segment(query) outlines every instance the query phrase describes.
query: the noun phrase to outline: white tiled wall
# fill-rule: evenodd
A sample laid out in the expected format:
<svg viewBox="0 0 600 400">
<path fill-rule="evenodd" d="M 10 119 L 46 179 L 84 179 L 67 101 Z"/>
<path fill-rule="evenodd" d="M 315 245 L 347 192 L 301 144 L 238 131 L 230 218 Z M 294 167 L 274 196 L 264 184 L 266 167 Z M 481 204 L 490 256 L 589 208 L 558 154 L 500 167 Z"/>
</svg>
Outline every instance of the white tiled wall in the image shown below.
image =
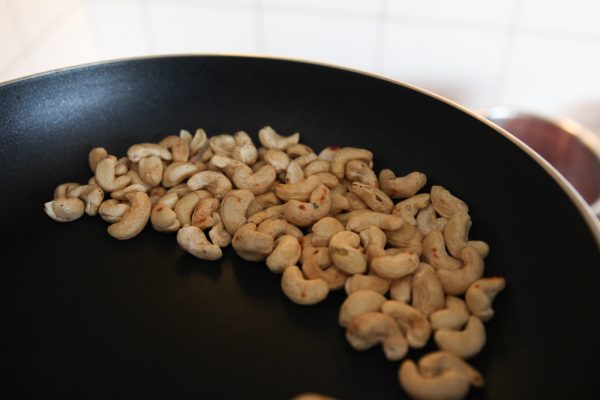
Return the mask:
<svg viewBox="0 0 600 400">
<path fill-rule="evenodd" d="M 299 0 L 0 0 L 0 82 L 53 68 L 99 60 L 151 54 L 215 52 L 255 53 L 305 58 L 345 65 L 390 76 L 429 89 L 474 109 L 480 109 L 493 105 L 508 105 L 557 117 L 569 116 L 588 126 L 600 136 L 600 0 Z"/>
</svg>

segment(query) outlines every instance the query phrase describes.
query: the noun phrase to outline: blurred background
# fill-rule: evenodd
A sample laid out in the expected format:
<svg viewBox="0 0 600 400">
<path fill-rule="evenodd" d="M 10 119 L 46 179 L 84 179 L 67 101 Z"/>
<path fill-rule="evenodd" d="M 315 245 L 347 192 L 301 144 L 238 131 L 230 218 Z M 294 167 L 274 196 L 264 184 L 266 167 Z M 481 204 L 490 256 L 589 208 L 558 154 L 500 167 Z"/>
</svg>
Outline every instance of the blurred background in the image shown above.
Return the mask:
<svg viewBox="0 0 600 400">
<path fill-rule="evenodd" d="M 600 136 L 600 1 L 594 0 L 325 0 L 0 0 L 0 82 L 34 73 L 70 65 L 123 57 L 173 53 L 227 52 L 264 54 L 309 59 L 343 65 L 381 74 L 426 88 L 476 110 L 496 105 L 504 105 L 556 117 L 571 117 Z"/>
</svg>

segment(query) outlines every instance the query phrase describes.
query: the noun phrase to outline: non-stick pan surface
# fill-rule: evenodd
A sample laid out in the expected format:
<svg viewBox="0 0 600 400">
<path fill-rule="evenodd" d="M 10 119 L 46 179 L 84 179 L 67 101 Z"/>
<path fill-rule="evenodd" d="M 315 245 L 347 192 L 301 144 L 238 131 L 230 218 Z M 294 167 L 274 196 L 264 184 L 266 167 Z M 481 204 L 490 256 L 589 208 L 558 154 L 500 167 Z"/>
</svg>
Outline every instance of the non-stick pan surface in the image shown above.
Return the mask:
<svg viewBox="0 0 600 400">
<path fill-rule="evenodd" d="M 429 184 L 442 184 L 470 205 L 473 220 L 472 237 L 489 243 L 492 250 L 486 261 L 486 275 L 504 275 L 509 285 L 495 302 L 496 317 L 486 325 L 488 337 L 486 349 L 471 361 L 485 375 L 486 388 L 471 391 L 471 398 L 505 399 L 596 398 L 599 350 L 595 320 L 600 302 L 600 258 L 597 228 L 593 228 L 559 184 L 533 158 L 498 131 L 457 108 L 418 91 L 369 76 L 323 66 L 270 59 L 229 57 L 170 57 L 99 64 L 47 74 L 0 86 L 0 154 L 2 207 L 3 341 L 8 353 L 2 357 L 8 384 L 2 391 L 25 397 L 129 398 L 158 397 L 166 398 L 285 399 L 302 392 L 316 391 L 344 399 L 404 399 L 397 382 L 398 362 L 386 362 L 379 347 L 359 354 L 348 346 L 336 317 L 345 294 L 338 292 L 314 307 L 293 305 L 281 292 L 279 276 L 271 274 L 263 263 L 247 263 L 228 250 L 219 262 L 202 262 L 180 250 L 173 234 L 160 234 L 149 228 L 130 241 L 119 242 L 106 235 L 106 222 L 89 216 L 68 224 L 55 223 L 41 209 L 57 184 L 68 181 L 84 182 L 91 176 L 86 155 L 92 146 L 103 146 L 121 156 L 130 145 L 203 126 L 210 134 L 247 130 L 256 138 L 257 129 L 268 124 L 282 133 L 302 132 L 302 141 L 316 149 L 329 145 L 366 147 L 374 151 L 377 169 L 388 167 L 401 174 L 416 170 L 426 172 Z M 424 353 L 411 351 L 411 359 Z"/>
</svg>

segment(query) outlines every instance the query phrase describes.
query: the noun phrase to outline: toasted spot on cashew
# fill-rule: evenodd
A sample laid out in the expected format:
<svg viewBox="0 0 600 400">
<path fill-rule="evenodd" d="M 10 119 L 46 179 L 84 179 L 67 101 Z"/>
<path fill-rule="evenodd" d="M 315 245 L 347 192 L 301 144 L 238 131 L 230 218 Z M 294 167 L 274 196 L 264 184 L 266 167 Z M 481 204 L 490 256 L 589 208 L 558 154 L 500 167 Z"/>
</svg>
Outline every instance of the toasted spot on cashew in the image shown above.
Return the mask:
<svg viewBox="0 0 600 400">
<path fill-rule="evenodd" d="M 49 217 L 58 222 L 71 222 L 83 216 L 85 209 L 85 203 L 80 199 L 76 197 L 70 198 L 63 197 L 44 203 L 44 211 Z"/>
<path fill-rule="evenodd" d="M 366 255 L 362 252 L 360 236 L 354 232 L 346 231 L 341 231 L 332 236 L 329 243 L 329 250 L 332 262 L 339 269 L 348 274 L 361 274 L 365 272 L 367 267 L 367 260 Z"/>
<path fill-rule="evenodd" d="M 341 306 L 338 319 L 340 326 L 344 327 L 348 327 L 355 318 L 365 313 L 379 311 L 381 305 L 385 303 L 387 299 L 379 293 L 369 290 L 358 290 L 348 296 Z"/>
<path fill-rule="evenodd" d="M 112 198 L 118 200 L 125 200 L 128 193 L 138 192 L 142 192 L 146 193 L 148 190 L 148 186 L 143 184 L 134 183 L 127 186 L 122 189 L 112 192 L 111 195 Z"/>
<path fill-rule="evenodd" d="M 99 161 L 96 167 L 95 176 L 96 181 L 102 189 L 108 192 L 119 190 L 127 186 L 132 179 L 127 175 L 116 177 L 115 174 L 115 169 L 117 161 L 116 157 L 112 156 L 108 156 Z"/>
<path fill-rule="evenodd" d="M 483 276 L 484 268 L 484 260 L 474 247 L 466 246 L 461 251 L 461 257 L 460 257 L 464 264 L 462 268 L 455 270 L 438 269 L 436 272 L 438 278 L 446 294 L 453 295 L 463 295 L 471 284 Z"/>
<path fill-rule="evenodd" d="M 367 163 L 361 160 L 351 160 L 346 164 L 345 171 L 345 177 L 351 182 L 359 182 L 366 185 L 376 188 L 378 187 L 378 182 L 377 177 L 374 172 Z M 324 160 L 319 162 L 325 162 Z"/>
<path fill-rule="evenodd" d="M 191 224 L 192 215 L 199 201 L 203 199 L 211 197 L 211 195 L 208 191 L 200 190 L 190 192 L 182 196 L 176 204 L 174 208 L 177 218 L 180 222 L 182 226 Z"/>
<path fill-rule="evenodd" d="M 430 203 L 430 205 L 423 209 L 419 211 L 416 217 L 417 225 L 418 229 L 422 234 L 426 235 L 433 230 L 442 231 L 449 219 L 443 217 L 437 218 L 434 207 Z"/>
<path fill-rule="evenodd" d="M 127 211 L 129 208 L 129 204 L 113 199 L 109 199 L 102 202 L 99 208 L 98 213 L 103 220 L 107 222 L 114 223 L 119 221 Z"/>
<path fill-rule="evenodd" d="M 192 162 L 173 162 L 165 168 L 162 178 L 162 182 L 163 186 L 169 188 L 179 184 L 196 173 L 200 171 L 198 165 Z"/>
<path fill-rule="evenodd" d="M 283 208 L 284 214 L 284 218 L 289 222 L 297 226 L 304 227 L 312 224 L 327 215 L 331 206 L 331 199 L 329 189 L 325 185 L 321 184 L 310 194 L 309 202 L 302 202 L 295 200 L 291 200 L 284 204 Z"/>
<path fill-rule="evenodd" d="M 261 145 L 268 149 L 285 150 L 289 147 L 298 143 L 300 138 L 300 133 L 295 133 L 289 136 L 282 136 L 277 133 L 274 129 L 269 126 L 266 126 L 260 129 L 258 135 Z"/>
<path fill-rule="evenodd" d="M 324 217 L 318 221 L 313 225 L 311 230 L 315 234 L 312 238 L 312 243 L 314 246 L 325 247 L 329 246 L 329 242 L 332 236 L 336 233 L 345 230 L 343 224 L 336 219 L 331 217 Z"/>
<path fill-rule="evenodd" d="M 424 238 L 422 243 L 423 245 L 423 254 L 427 262 L 437 270 L 444 269 L 442 270 L 455 271 L 461 269 L 462 265 L 461 261 L 449 255 L 446 251 L 445 241 L 442 233 L 438 231 L 430 231 Z"/>
<path fill-rule="evenodd" d="M 469 232 L 471 225 L 471 218 L 464 210 L 458 210 L 454 212 L 445 225 L 443 232 L 446 246 L 450 254 L 455 257 L 459 257 L 461 249 L 466 246 L 470 246 L 476 249 L 482 257 L 486 257 L 489 253 L 489 247 L 484 241 L 469 241 L 468 238 Z"/>
<path fill-rule="evenodd" d="M 152 209 L 150 219 L 152 225 L 154 229 L 160 232 L 172 232 L 176 231 L 181 227 L 181 223 L 177 218 L 175 211 L 173 209 L 179 199 L 176 193 L 170 193 L 162 197 Z"/>
<path fill-rule="evenodd" d="M 470 316 L 465 328 L 461 331 L 449 330 L 442 329 L 435 332 L 434 339 L 439 348 L 466 359 L 471 357 L 479 353 L 485 344 L 486 340 L 486 335 L 485 328 L 482 321 L 475 316 Z"/>
<path fill-rule="evenodd" d="M 296 266 L 290 266 L 283 271 L 281 282 L 282 291 L 292 302 L 302 305 L 310 305 L 315 304 L 325 299 L 329 293 L 329 288 L 326 282 L 321 279 L 305 279 L 300 269 Z"/>
<path fill-rule="evenodd" d="M 466 304 L 471 313 L 479 318 L 483 321 L 489 321 L 494 315 L 494 311 L 491 306 L 497 294 L 505 288 L 505 279 L 501 277 L 491 277 L 480 279 L 472 283 L 470 287 L 468 288 L 465 296 Z"/>
<path fill-rule="evenodd" d="M 138 234 L 142 231 L 149 219 L 151 211 L 151 204 L 147 194 L 143 192 L 138 191 L 136 192 L 127 193 L 126 198 L 129 203 L 129 208 L 119 221 L 119 222 L 114 223 L 108 227 L 108 233 L 113 237 L 120 240 L 130 239 Z"/>
<path fill-rule="evenodd" d="M 254 195 L 249 190 L 232 190 L 226 194 L 221 203 L 221 218 L 225 227 L 229 234 L 233 235 L 239 227 L 246 223 L 246 213 L 250 204 L 254 199 Z"/>
<path fill-rule="evenodd" d="M 387 359 L 391 361 L 396 361 L 402 359 L 408 351 L 408 345 L 406 339 L 394 319 L 389 316 L 379 312 L 368 312 L 358 316 L 350 323 L 346 332 L 346 337 L 351 346 L 355 349 L 359 351 L 365 350 L 377 344 L 382 343 L 384 353 Z"/>
<path fill-rule="evenodd" d="M 214 219 L 214 214 L 218 212 L 221 206 L 220 202 L 217 198 L 208 197 L 199 200 L 196 205 L 192 213 L 191 218 L 191 225 L 199 228 L 202 230 L 209 228 L 215 225 L 218 221 Z"/>
<path fill-rule="evenodd" d="M 231 243 L 232 237 L 225 229 L 220 217 L 220 213 L 213 213 L 212 219 L 216 222 L 209 231 L 209 236 L 213 244 L 214 244 L 220 247 L 226 247 Z"/>
<path fill-rule="evenodd" d="M 191 226 L 185 226 L 178 230 L 177 239 L 178 244 L 186 251 L 192 255 L 200 259 L 209 261 L 216 260 L 222 257 L 222 253 L 221 248 L 217 245 L 209 242 L 202 230 L 197 227 Z"/>
<path fill-rule="evenodd" d="M 373 211 L 388 214 L 392 211 L 394 205 L 390 198 L 384 193 L 378 189 L 359 182 L 353 182 L 349 188 L 350 191 L 355 194 Z"/>
<path fill-rule="evenodd" d="M 393 300 L 388 300 L 381 305 L 381 312 L 394 318 L 405 335 L 410 347 L 417 348 L 423 348 L 427 343 L 431 334 L 431 326 L 426 316 L 417 309 L 405 303 Z"/>
<path fill-rule="evenodd" d="M 400 215 L 406 222 L 412 225 L 416 226 L 417 224 L 415 217 L 420 210 L 426 208 L 430 203 L 430 195 L 426 193 L 416 195 L 412 196 L 396 204 L 393 208 L 392 213 L 396 215 Z"/>
<path fill-rule="evenodd" d="M 358 210 L 350 213 L 350 214 L 354 213 L 347 222 L 346 229 L 358 232 L 365 230 L 372 226 L 376 226 L 383 230 L 390 230 L 392 231 L 401 228 L 404 223 L 403 219 L 401 217 L 367 210 Z"/>
<path fill-rule="evenodd" d="M 130 147 L 127 152 L 127 155 L 130 161 L 135 162 L 139 162 L 143 158 L 151 156 L 157 156 L 164 160 L 168 161 L 173 159 L 172 154 L 168 150 L 161 146 L 157 144 L 151 143 L 142 143 L 140 144 L 136 144 Z"/>
<path fill-rule="evenodd" d="M 311 176 L 297 183 L 281 184 L 276 184 L 275 188 L 277 197 L 285 201 L 294 200 L 303 201 L 307 201 L 312 193 L 318 186 L 322 184 L 321 179 L 317 176 Z"/>
<path fill-rule="evenodd" d="M 345 292 L 349 295 L 359 290 L 368 290 L 376 292 L 380 294 L 384 295 L 390 290 L 391 280 L 379 277 L 375 275 L 370 275 L 356 274 L 349 277 L 348 278 L 345 283 Z"/>
<path fill-rule="evenodd" d="M 345 173 L 346 165 L 350 160 L 356 160 L 371 161 L 373 158 L 373 154 L 368 150 L 350 147 L 345 147 L 334 152 L 334 153 L 331 159 L 331 171 L 335 176 L 339 178 L 343 178 Z"/>
<path fill-rule="evenodd" d="M 232 189 L 232 185 L 228 178 L 221 173 L 212 171 L 202 171 L 192 175 L 187 182 L 188 189 L 194 191 L 200 189 L 204 189 L 210 192 L 215 198 L 220 199 L 224 197 L 226 193 Z"/>
<path fill-rule="evenodd" d="M 435 311 L 430 314 L 430 319 L 431 325 L 434 330 L 438 330 L 442 329 L 449 330 L 459 330 L 465 325 L 469 318 L 470 313 L 465 302 L 460 298 L 452 296 L 447 296 L 446 299 L 445 308 Z"/>
<path fill-rule="evenodd" d="M 424 315 L 428 316 L 434 311 L 444 308 L 445 304 L 445 295 L 441 284 L 432 267 L 425 263 L 421 263 L 413 276 L 411 284 L 411 302 L 412 306 L 420 310 Z"/>
<path fill-rule="evenodd" d="M 161 158 L 157 156 L 148 156 L 150 157 L 145 157 L 139 160 L 138 165 L 138 171 L 141 178 L 145 183 L 151 186 L 156 186 L 160 184 L 163 176 L 163 164 Z"/>
<path fill-rule="evenodd" d="M 153 208 L 163 196 L 167 193 L 166 189 L 161 186 L 151 188 L 148 193 L 151 204 Z M 179 197 L 179 193 L 177 193 L 178 195 Z"/>
<path fill-rule="evenodd" d="M 172 156 L 172 160 L 176 162 L 184 162 L 188 160 L 190 153 L 190 149 L 188 143 L 177 135 L 169 135 L 161 140 L 158 144 L 171 152 Z"/>
<path fill-rule="evenodd" d="M 392 170 L 384 169 L 379 173 L 379 185 L 382 191 L 392 198 L 405 198 L 413 196 L 425 185 L 427 180 L 426 175 L 420 172 L 412 172 L 402 177 L 397 177 Z"/>
<path fill-rule="evenodd" d="M 241 226 L 235 233 L 232 240 L 232 246 L 239 256 L 249 261 L 262 261 L 273 251 L 274 240 L 270 235 L 257 231 L 257 226 L 253 223 L 247 223 Z"/>
<path fill-rule="evenodd" d="M 277 273 L 281 273 L 288 267 L 296 265 L 301 255 L 301 247 L 298 239 L 290 235 L 284 235 L 276 239 L 274 248 L 271 254 L 267 257 L 266 262 L 267 266 L 271 272 Z"/>
<path fill-rule="evenodd" d="M 431 201 L 437 213 L 443 217 L 450 218 L 456 211 L 460 210 L 468 213 L 469 210 L 467 205 L 463 201 L 451 194 L 451 192 L 441 186 L 437 186 L 433 185 L 431 189 Z"/>
<path fill-rule="evenodd" d="M 408 275 L 391 281 L 390 290 L 390 299 L 398 301 L 404 303 L 410 303 L 411 297 L 412 275 Z"/>
<path fill-rule="evenodd" d="M 259 224 L 269 219 L 279 219 L 284 217 L 284 205 L 276 205 L 267 208 L 248 217 L 247 221 L 252 223 Z"/>
<path fill-rule="evenodd" d="M 90 151 L 88 157 L 88 161 L 90 168 L 93 173 L 95 173 L 97 165 L 100 161 L 108 156 L 108 154 L 105 148 L 101 147 L 95 147 Z"/>
</svg>

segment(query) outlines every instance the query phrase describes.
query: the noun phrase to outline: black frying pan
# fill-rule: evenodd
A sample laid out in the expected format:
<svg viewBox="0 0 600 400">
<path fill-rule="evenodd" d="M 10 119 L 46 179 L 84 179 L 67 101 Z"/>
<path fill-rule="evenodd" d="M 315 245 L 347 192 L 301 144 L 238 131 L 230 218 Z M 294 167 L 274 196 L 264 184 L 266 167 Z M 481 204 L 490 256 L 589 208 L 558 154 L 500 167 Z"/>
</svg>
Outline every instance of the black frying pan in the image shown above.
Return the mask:
<svg viewBox="0 0 600 400">
<path fill-rule="evenodd" d="M 259 398 L 286 399 L 301 392 L 315 391 L 346 399 L 403 399 L 397 380 L 398 363 L 386 362 L 379 347 L 359 354 L 349 347 L 337 322 L 337 312 L 345 294 L 338 292 L 313 308 L 294 305 L 281 294 L 279 279 L 262 264 L 245 262 L 228 249 L 220 262 L 202 262 L 181 251 L 172 235 L 158 233 L 149 228 L 130 241 L 119 242 L 106 235 L 106 222 L 88 216 L 68 225 L 51 221 L 41 209 L 59 182 L 88 180 L 87 153 L 92 146 L 104 146 L 119 156 L 133 143 L 156 140 L 185 128 L 204 127 L 211 135 L 244 129 L 254 134 L 267 123 L 286 134 L 300 130 L 303 142 L 317 149 L 330 145 L 366 147 L 374 151 L 377 169 L 388 167 L 402 174 L 416 169 L 426 173 L 430 184 L 442 184 L 470 205 L 473 220 L 472 237 L 490 243 L 492 251 L 486 262 L 486 275 L 505 275 L 509 286 L 495 301 L 496 317 L 487 325 L 488 345 L 472 362 L 488 381 L 484 389 L 470 392 L 473 399 L 596 398 L 599 350 L 594 323 L 599 304 L 600 280 L 599 230 L 578 199 L 539 159 L 503 132 L 451 104 L 414 89 L 366 75 L 324 66 L 270 59 L 213 56 L 155 58 L 98 64 L 41 75 L 0 86 L 0 157 L 2 194 L 4 327 L 2 333 L 8 355 L 2 357 L 8 383 L 3 392 L 15 388 L 22 397 L 133 398 Z M 413 358 L 425 353 L 412 351 Z"/>
</svg>

